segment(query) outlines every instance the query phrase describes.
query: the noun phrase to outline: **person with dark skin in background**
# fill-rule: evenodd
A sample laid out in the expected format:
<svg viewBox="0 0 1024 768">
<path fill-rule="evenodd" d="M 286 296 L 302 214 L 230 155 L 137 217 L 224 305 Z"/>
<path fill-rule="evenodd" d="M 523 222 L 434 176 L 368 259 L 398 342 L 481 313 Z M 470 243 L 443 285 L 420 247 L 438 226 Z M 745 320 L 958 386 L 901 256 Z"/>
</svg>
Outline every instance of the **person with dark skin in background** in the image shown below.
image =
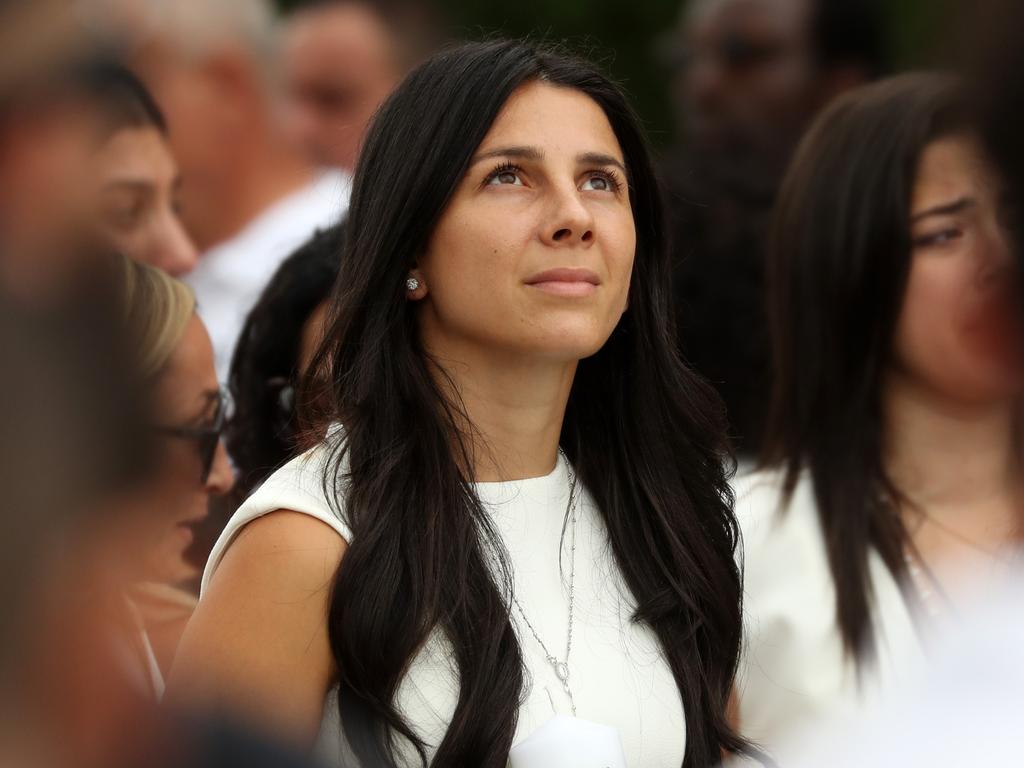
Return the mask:
<svg viewBox="0 0 1024 768">
<path fill-rule="evenodd" d="M 781 175 L 803 130 L 816 113 L 835 96 L 880 74 L 884 69 L 878 3 L 849 0 L 695 0 L 687 5 L 667 51 L 672 68 L 671 95 L 681 133 L 662 166 L 674 222 L 676 312 L 683 357 L 717 387 L 728 407 L 731 432 L 742 457 L 754 454 L 760 441 L 769 380 L 764 324 L 762 250 L 767 223 Z"/>
</svg>

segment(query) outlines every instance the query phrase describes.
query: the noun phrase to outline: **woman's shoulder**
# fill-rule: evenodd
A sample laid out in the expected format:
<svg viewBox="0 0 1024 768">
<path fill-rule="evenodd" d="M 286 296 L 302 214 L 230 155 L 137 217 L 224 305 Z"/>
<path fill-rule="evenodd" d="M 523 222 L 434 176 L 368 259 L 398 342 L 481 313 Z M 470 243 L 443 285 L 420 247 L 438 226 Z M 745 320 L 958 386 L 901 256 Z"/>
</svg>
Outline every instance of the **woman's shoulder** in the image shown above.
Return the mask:
<svg viewBox="0 0 1024 768">
<path fill-rule="evenodd" d="M 740 472 L 733 480 L 736 516 L 742 534 L 744 556 L 748 564 L 768 551 L 772 557 L 783 555 L 788 551 L 794 554 L 816 550 L 822 546 L 816 505 L 809 473 L 805 470 L 800 471 L 790 485 L 787 471 L 781 467 L 767 467 Z"/>
<path fill-rule="evenodd" d="M 270 513 L 280 510 L 287 510 L 316 519 L 328 526 L 347 543 L 351 543 L 352 531 L 342 508 L 344 469 L 344 459 L 339 460 L 340 438 L 336 432 L 317 445 L 286 463 L 269 477 L 239 507 L 229 520 L 212 550 L 203 575 L 202 588 L 205 588 L 228 548 L 246 525 Z"/>
<path fill-rule="evenodd" d="M 782 467 L 749 467 L 740 469 L 732 481 L 735 503 L 735 513 L 742 530 L 759 529 L 784 514 L 791 505 L 804 479 L 803 475 L 799 475 L 795 486 L 790 493 L 786 469 Z"/>
</svg>

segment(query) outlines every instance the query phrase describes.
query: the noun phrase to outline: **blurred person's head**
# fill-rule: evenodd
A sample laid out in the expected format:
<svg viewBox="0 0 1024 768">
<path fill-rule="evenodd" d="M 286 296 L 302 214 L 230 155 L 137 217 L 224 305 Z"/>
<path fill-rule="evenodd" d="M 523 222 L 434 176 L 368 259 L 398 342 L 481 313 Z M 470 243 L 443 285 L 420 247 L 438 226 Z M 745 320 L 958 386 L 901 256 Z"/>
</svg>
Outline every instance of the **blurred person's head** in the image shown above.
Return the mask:
<svg viewBox="0 0 1024 768">
<path fill-rule="evenodd" d="M 866 86 L 839 99 L 820 116 L 801 143 L 781 189 L 771 240 L 769 298 L 775 377 L 767 459 L 788 469 L 790 488 L 802 467 L 812 474 L 838 598 L 838 623 L 848 651 L 862 653 L 871 640 L 865 565 L 867 548 L 875 547 L 894 574 L 903 574 L 906 537 L 899 514 L 901 494 L 886 472 L 885 455 L 895 417 L 892 394 L 896 390 L 937 411 L 968 418 L 980 414 L 1011 414 L 1021 386 L 1021 359 L 1010 253 L 1001 216 L 1002 184 L 981 145 L 959 83 L 944 76 L 917 73 Z"/>
<path fill-rule="evenodd" d="M 300 385 L 323 336 L 327 300 L 338 274 L 344 239 L 343 224 L 315 234 L 280 266 L 247 318 L 233 357 L 229 383 L 235 409 L 226 431 L 227 447 L 237 470 L 238 480 L 237 494 L 245 497 L 274 470 L 303 447 L 304 423 L 298 418 L 299 395 L 306 390 Z"/>
<path fill-rule="evenodd" d="M 144 0 L 135 14 L 146 21 L 126 30 L 135 43 L 132 62 L 166 116 L 172 149 L 181 173 L 181 219 L 202 251 L 232 236 L 277 199 L 308 181 L 310 170 L 293 144 L 285 140 L 281 118 L 282 101 L 277 82 L 274 10 L 268 0 L 176 0 L 172 3 Z"/>
<path fill-rule="evenodd" d="M 400 80 L 410 63 L 411 53 L 395 16 L 386 3 L 375 0 L 318 0 L 300 6 L 288 19 L 282 42 L 282 66 L 287 92 L 287 122 L 290 133 L 317 164 L 353 170 L 365 130 L 374 112 Z"/>
<path fill-rule="evenodd" d="M 185 563 L 183 554 L 191 540 L 189 525 L 205 516 L 210 496 L 227 494 L 233 483 L 232 471 L 220 437 L 227 417 L 228 401 L 217 382 L 210 339 L 196 312 L 196 304 L 190 289 L 161 270 L 136 262 L 124 261 L 123 301 L 128 325 L 137 354 L 138 372 L 148 397 L 149 421 L 160 441 L 153 472 L 136 495 L 140 508 L 148 508 L 152 514 L 146 518 L 150 547 L 139 546 L 138 578 L 174 584 L 192 575 L 193 567 Z"/>
<path fill-rule="evenodd" d="M 6 495 L 0 514 L 0 600 L 5 618 L 0 627 L 0 762 L 12 765 L 110 765 L 108 750 L 124 743 L 124 729 L 138 702 L 120 682 L 118 665 L 109 652 L 110 627 L 98 606 L 99 595 L 111 585 L 111 554 L 119 544 L 139 545 L 139 540 L 126 541 L 125 530 L 134 528 L 119 499 L 143 482 L 152 467 L 151 441 L 134 377 L 119 301 L 120 259 L 107 254 L 73 254 L 75 262 L 94 265 L 95 270 L 78 276 L 76 302 L 64 302 L 60 313 L 24 314 L 0 298 L 0 353 L 5 363 L 0 381 L 0 476 Z"/>
<path fill-rule="evenodd" d="M 91 198 L 87 184 L 97 128 L 96 119 L 77 86 L 75 73 L 98 53 L 77 33 L 69 5 L 59 0 L 8 0 L 0 5 L 0 136 L 0 286 L 9 293 L 32 299 L 51 291 L 56 283 L 68 282 L 67 277 L 76 267 L 75 260 L 92 253 L 79 245 Z"/>
<path fill-rule="evenodd" d="M 123 66 L 108 63 L 93 67 L 85 76 L 87 95 L 98 114 L 104 129 L 96 155 L 96 185 L 97 223 L 103 237 L 116 249 L 132 259 L 155 266 L 175 276 L 190 272 L 196 263 L 197 253 L 178 216 L 179 173 L 168 142 L 167 127 L 163 114 L 141 82 Z"/>
<path fill-rule="evenodd" d="M 810 119 L 834 96 L 879 75 L 884 70 L 882 8 L 878 0 L 694 0 L 686 5 L 674 50 L 673 100 L 692 155 L 733 184 L 763 183 L 773 187 L 783 171 L 789 155 Z"/>
</svg>

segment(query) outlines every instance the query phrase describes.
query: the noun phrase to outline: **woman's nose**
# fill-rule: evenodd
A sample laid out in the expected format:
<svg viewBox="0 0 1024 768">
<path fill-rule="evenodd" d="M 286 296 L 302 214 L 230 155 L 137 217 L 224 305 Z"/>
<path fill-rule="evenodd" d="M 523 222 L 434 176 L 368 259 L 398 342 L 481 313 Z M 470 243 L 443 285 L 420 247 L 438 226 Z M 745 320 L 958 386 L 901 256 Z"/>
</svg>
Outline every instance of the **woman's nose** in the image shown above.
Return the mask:
<svg viewBox="0 0 1024 768">
<path fill-rule="evenodd" d="M 543 239 L 550 245 L 567 245 L 592 242 L 594 238 L 594 221 L 592 213 L 580 198 L 578 191 L 573 185 L 572 191 L 559 191 L 554 198 L 552 216 L 544 226 Z"/>
<path fill-rule="evenodd" d="M 172 214 L 168 214 L 158 236 L 157 254 L 154 260 L 155 265 L 176 277 L 181 277 L 189 273 L 195 268 L 199 257 L 197 249 L 178 218 Z"/>
<path fill-rule="evenodd" d="M 234 473 L 224 444 L 220 439 L 217 446 L 210 472 L 206 482 L 207 491 L 213 495 L 223 495 L 229 492 L 233 486 L 235 481 Z"/>
</svg>

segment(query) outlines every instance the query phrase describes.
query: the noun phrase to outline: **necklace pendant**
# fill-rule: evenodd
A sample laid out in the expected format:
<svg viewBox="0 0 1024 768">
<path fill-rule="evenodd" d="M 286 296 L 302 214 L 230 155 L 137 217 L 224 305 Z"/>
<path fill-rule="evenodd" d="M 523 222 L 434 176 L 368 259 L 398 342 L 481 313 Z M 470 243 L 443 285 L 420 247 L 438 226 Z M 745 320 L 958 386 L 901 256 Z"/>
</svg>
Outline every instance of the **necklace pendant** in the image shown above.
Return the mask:
<svg viewBox="0 0 1024 768">
<path fill-rule="evenodd" d="M 556 675 L 563 684 L 567 684 L 569 677 L 569 669 L 566 663 L 562 662 L 556 662 L 554 665 L 554 670 Z"/>
</svg>

